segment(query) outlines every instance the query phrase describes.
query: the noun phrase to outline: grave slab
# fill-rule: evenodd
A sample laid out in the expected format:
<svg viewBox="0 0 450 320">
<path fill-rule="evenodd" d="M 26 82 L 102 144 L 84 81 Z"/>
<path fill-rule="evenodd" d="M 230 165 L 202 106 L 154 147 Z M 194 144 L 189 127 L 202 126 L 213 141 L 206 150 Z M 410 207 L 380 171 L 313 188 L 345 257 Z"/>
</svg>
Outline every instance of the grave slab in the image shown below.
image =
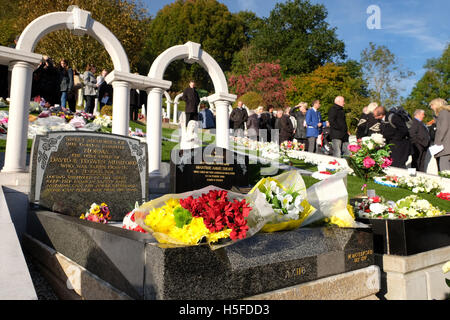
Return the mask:
<svg viewBox="0 0 450 320">
<path fill-rule="evenodd" d="M 259 234 L 230 246 L 214 251 L 205 246 L 193 247 L 180 247 L 151 244 L 146 247 L 146 280 L 145 299 L 172 299 L 197 300 L 220 299 L 238 299 L 284 288 L 367 267 L 373 264 L 373 246 L 371 230 L 359 229 L 317 228 L 319 229 L 300 229 L 295 231 L 270 234 Z"/>
</svg>

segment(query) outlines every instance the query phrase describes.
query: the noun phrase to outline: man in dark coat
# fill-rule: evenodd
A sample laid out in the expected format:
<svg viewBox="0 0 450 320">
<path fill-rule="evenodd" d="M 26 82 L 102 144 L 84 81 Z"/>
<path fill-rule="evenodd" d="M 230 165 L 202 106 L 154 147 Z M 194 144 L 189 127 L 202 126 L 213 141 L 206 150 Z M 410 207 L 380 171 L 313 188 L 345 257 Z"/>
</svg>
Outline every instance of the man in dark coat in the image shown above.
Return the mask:
<svg viewBox="0 0 450 320">
<path fill-rule="evenodd" d="M 427 128 L 423 122 L 425 115 L 425 111 L 420 109 L 415 111 L 413 121 L 411 126 L 409 129 L 409 134 L 412 146 L 412 167 L 418 169 L 416 171 L 425 172 L 425 158 L 427 150 L 430 144 L 430 136 L 429 132 Z"/>
<path fill-rule="evenodd" d="M 185 114 L 186 116 L 186 126 L 188 125 L 191 120 L 198 121 L 198 107 L 200 103 L 200 99 L 198 93 L 195 88 L 195 81 L 190 81 L 189 86 L 189 87 L 184 90 L 183 95 L 181 99 L 186 102 Z"/>
<path fill-rule="evenodd" d="M 133 121 L 137 121 L 138 119 L 138 113 L 140 100 L 140 96 L 139 92 L 135 89 L 131 89 L 130 92 L 130 120 Z"/>
<path fill-rule="evenodd" d="M 276 129 L 279 128 L 279 144 L 280 144 L 286 141 L 292 141 L 294 133 L 294 128 L 291 120 L 289 115 L 285 113 L 284 113 L 282 109 L 278 109 L 277 114 L 277 120 Z"/>
<path fill-rule="evenodd" d="M 270 142 L 271 140 L 271 134 L 274 127 L 275 118 L 273 114 L 273 106 L 269 106 L 266 111 L 261 114 L 260 121 L 260 140 L 264 142 Z"/>
<path fill-rule="evenodd" d="M 242 101 L 238 101 L 238 105 L 237 108 L 233 109 L 233 110 L 230 115 L 230 119 L 233 123 L 233 127 L 234 133 L 237 136 L 243 137 L 244 136 L 245 124 L 246 123 L 248 119 L 248 115 L 247 111 L 244 107 L 244 105 Z"/>
<path fill-rule="evenodd" d="M 294 138 L 300 143 L 306 145 L 307 140 L 306 135 L 306 122 L 307 104 L 305 103 L 301 103 L 295 107 L 290 111 L 290 115 L 292 116 L 296 119 L 297 123 L 297 127 L 295 130 Z"/>
<path fill-rule="evenodd" d="M 410 152 L 409 132 L 405 121 L 398 115 L 391 112 L 387 112 L 384 107 L 380 106 L 375 110 L 374 114 L 375 118 L 381 120 L 381 132 L 385 139 L 387 144 L 391 144 L 391 157 L 393 161 L 392 167 L 394 167 L 406 169 L 406 162 L 408 159 Z"/>
<path fill-rule="evenodd" d="M 258 140 L 260 124 L 260 115 L 262 112 L 262 106 L 255 111 L 256 112 L 251 111 L 247 121 L 247 130 L 249 139 L 254 140 Z"/>
<path fill-rule="evenodd" d="M 349 155 L 348 145 L 349 137 L 348 129 L 345 116 L 344 107 L 345 101 L 343 96 L 336 97 L 334 105 L 330 109 L 328 113 L 328 120 L 331 128 L 330 133 L 330 138 L 332 139 L 333 151 L 333 156 L 339 158 L 342 156 L 342 152 L 345 155 Z"/>
</svg>

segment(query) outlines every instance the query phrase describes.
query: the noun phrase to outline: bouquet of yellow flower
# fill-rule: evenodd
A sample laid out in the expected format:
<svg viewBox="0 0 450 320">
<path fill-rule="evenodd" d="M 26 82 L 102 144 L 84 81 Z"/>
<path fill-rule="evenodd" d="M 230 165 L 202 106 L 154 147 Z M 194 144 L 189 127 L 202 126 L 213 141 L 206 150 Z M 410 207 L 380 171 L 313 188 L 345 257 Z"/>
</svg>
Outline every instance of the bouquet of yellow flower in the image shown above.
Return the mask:
<svg viewBox="0 0 450 320">
<path fill-rule="evenodd" d="M 204 189 L 179 195 L 167 195 L 147 203 L 135 210 L 135 222 L 146 231 L 153 235 L 158 242 L 164 244 L 187 245 L 197 245 L 206 243 L 215 248 L 250 237 L 259 231 L 266 222 L 265 218 L 269 209 L 261 205 L 264 196 L 259 193 L 252 196 L 245 196 L 213 187 L 209 187 Z"/>
</svg>

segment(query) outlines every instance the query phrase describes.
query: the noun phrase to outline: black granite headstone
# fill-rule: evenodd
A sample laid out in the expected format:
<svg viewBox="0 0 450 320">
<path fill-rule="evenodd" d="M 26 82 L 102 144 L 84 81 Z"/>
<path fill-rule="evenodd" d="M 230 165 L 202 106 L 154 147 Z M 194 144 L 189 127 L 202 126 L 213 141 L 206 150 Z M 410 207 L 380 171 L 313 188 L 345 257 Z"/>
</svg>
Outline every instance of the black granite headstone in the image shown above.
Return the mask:
<svg viewBox="0 0 450 320">
<path fill-rule="evenodd" d="M 112 221 L 121 221 L 126 214 L 134 208 L 136 202 L 142 203 L 148 199 L 148 165 L 146 144 L 134 139 L 122 136 L 108 134 L 85 132 L 52 132 L 45 136 L 36 136 L 33 143 L 31 163 L 31 184 L 30 201 L 44 209 L 76 217 L 86 212 L 93 203 L 106 203 L 110 208 Z"/>
<path fill-rule="evenodd" d="M 360 222 L 371 225 L 373 231 L 374 241 L 374 247 L 375 253 L 402 256 L 408 256 L 445 247 L 450 245 L 450 215 L 427 218 L 398 220 L 386 219 L 356 219 Z"/>
<path fill-rule="evenodd" d="M 171 193 L 182 193 L 200 189 L 212 185 L 229 191 L 232 187 L 247 187 L 249 184 L 249 157 L 247 156 L 238 154 L 232 151 L 214 146 L 199 148 L 188 150 L 179 150 L 177 149 L 172 151 L 171 168 Z"/>
</svg>

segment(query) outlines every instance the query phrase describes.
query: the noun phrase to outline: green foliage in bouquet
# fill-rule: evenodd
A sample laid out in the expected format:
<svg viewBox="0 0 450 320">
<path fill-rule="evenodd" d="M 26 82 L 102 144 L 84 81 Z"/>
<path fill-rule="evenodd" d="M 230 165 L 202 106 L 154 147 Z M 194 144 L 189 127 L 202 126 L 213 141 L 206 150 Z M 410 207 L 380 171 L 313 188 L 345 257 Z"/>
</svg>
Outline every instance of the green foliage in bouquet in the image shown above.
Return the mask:
<svg viewBox="0 0 450 320">
<path fill-rule="evenodd" d="M 191 213 L 187 210 L 181 207 L 177 207 L 174 211 L 174 215 L 176 226 L 181 229 L 182 228 L 186 225 L 189 225 L 193 219 L 193 217 Z"/>
</svg>

